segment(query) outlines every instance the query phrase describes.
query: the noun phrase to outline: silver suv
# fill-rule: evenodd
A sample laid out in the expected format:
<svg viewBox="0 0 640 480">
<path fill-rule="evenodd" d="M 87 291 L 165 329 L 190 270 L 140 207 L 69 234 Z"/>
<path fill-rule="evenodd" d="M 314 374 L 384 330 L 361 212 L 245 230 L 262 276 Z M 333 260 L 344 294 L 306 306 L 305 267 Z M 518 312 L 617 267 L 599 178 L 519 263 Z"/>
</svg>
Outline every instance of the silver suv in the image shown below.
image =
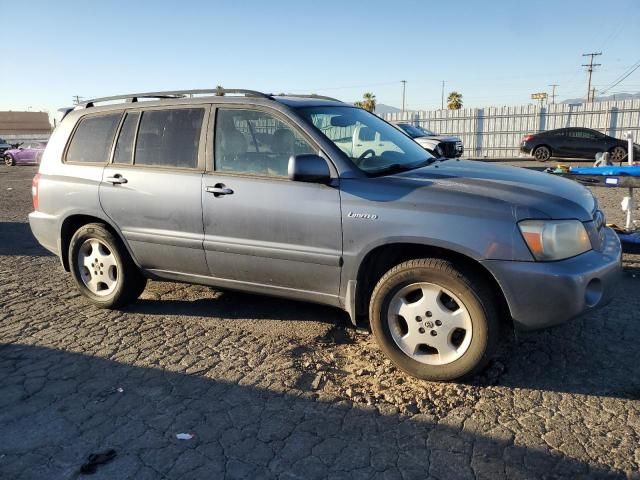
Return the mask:
<svg viewBox="0 0 640 480">
<path fill-rule="evenodd" d="M 216 89 L 127 95 L 91 100 L 70 110 L 51 136 L 33 185 L 34 212 L 29 215 L 32 231 L 43 246 L 60 256 L 63 268 L 71 273 L 79 289 L 93 304 L 114 309 L 138 299 L 148 278 L 201 284 L 328 304 L 346 310 L 355 324 L 368 322 L 382 350 L 401 369 L 422 379 L 449 380 L 474 374 L 486 363 L 497 343 L 500 320 L 511 320 L 517 328 L 533 329 L 557 324 L 609 301 L 620 271 L 621 248 L 589 191 L 573 181 L 523 169 L 468 161 L 435 159 L 410 138 L 375 115 L 336 100 L 315 96 L 274 96 L 252 91 Z M 379 139 L 363 149 L 358 143 L 361 136 Z"/>
</svg>

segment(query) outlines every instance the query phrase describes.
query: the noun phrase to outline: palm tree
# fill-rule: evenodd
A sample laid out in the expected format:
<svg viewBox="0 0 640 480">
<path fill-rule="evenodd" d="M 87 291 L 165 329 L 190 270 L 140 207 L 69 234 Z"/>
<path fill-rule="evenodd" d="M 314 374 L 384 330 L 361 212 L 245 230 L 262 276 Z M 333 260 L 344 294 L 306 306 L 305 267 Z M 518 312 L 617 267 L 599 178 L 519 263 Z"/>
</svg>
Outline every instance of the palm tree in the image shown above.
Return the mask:
<svg viewBox="0 0 640 480">
<path fill-rule="evenodd" d="M 447 103 L 448 109 L 453 110 L 458 110 L 462 108 L 463 105 L 462 96 L 463 95 L 455 91 L 451 91 L 453 92 L 450 92 L 447 98 Z"/>
<path fill-rule="evenodd" d="M 217 85 L 216 88 L 216 90 L 219 90 L 214 94 L 217 96 L 224 96 L 225 94 L 223 86 L 219 85 Z"/>
<path fill-rule="evenodd" d="M 372 93 L 368 92 L 363 94 L 363 100 L 354 102 L 354 106 L 361 108 L 373 113 L 375 111 L 376 103 L 376 96 Z"/>
</svg>

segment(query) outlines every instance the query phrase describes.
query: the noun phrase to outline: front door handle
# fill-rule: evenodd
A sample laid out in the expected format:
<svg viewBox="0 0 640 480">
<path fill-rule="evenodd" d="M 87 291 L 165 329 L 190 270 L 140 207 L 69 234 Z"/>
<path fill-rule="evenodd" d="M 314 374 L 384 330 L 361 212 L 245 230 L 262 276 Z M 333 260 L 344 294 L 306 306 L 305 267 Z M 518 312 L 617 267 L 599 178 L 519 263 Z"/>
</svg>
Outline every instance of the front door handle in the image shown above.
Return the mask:
<svg viewBox="0 0 640 480">
<path fill-rule="evenodd" d="M 115 185 L 116 184 L 124 184 L 128 182 L 129 181 L 120 174 L 115 174 L 115 175 L 108 177 L 105 178 L 105 181 L 109 182 Z"/>
<path fill-rule="evenodd" d="M 233 194 L 234 192 L 233 190 L 229 188 L 225 185 L 221 183 L 219 183 L 212 186 L 207 186 L 205 190 L 209 193 L 211 193 L 216 197 Z"/>
</svg>

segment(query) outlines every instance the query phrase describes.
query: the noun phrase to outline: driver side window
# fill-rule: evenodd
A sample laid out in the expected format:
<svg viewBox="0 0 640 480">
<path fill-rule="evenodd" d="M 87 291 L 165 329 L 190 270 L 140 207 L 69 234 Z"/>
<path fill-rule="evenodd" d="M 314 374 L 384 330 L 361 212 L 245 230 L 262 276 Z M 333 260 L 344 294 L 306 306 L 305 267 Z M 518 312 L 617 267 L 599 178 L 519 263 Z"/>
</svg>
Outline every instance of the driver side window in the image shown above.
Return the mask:
<svg viewBox="0 0 640 480">
<path fill-rule="evenodd" d="M 286 177 L 288 172 L 288 164 L 290 156 L 317 152 L 297 131 L 276 117 L 266 112 L 256 110 L 230 109 L 219 108 L 216 115 L 215 128 L 215 171 L 277 177 Z"/>
</svg>

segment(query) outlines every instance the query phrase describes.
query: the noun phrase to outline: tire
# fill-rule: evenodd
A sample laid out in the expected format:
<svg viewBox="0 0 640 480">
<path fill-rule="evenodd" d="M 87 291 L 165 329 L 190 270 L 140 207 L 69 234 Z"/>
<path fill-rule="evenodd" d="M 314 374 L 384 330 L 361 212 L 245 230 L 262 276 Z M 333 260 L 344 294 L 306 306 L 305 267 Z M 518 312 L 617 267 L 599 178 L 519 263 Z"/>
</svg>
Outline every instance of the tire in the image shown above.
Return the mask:
<svg viewBox="0 0 640 480">
<path fill-rule="evenodd" d="M 627 149 L 622 146 L 619 145 L 614 147 L 609 151 L 610 155 L 610 161 L 613 163 L 619 163 L 623 161 L 626 157 L 627 155 Z"/>
<path fill-rule="evenodd" d="M 425 258 L 407 261 L 396 266 L 383 275 L 375 287 L 370 301 L 369 316 L 373 333 L 381 349 L 398 368 L 419 379 L 438 381 L 457 380 L 472 376 L 483 368 L 491 357 L 496 348 L 499 332 L 498 315 L 492 293 L 481 280 L 457 267 L 445 259 Z M 399 297 L 406 303 L 400 308 L 408 318 L 393 314 Z M 406 338 L 418 339 L 414 346 L 407 346 Z M 438 338 L 443 346 L 442 353 L 434 346 Z M 464 328 L 455 328 L 455 324 L 464 324 Z M 423 297 L 419 299 L 412 297 L 419 293 Z M 407 352 L 406 348 L 413 349 L 413 354 Z"/>
<path fill-rule="evenodd" d="M 135 301 L 144 290 L 147 280 L 141 273 L 118 238 L 108 230 L 102 223 L 92 223 L 80 227 L 74 234 L 69 244 L 68 257 L 71 272 L 79 291 L 94 304 L 102 308 L 118 308 Z"/>
<path fill-rule="evenodd" d="M 6 155 L 4 158 L 4 162 L 6 166 L 15 166 L 15 159 L 10 155 Z"/>
<path fill-rule="evenodd" d="M 537 161 L 544 162 L 548 161 L 551 157 L 551 150 L 546 146 L 538 146 L 532 151 L 533 156 Z"/>
</svg>

